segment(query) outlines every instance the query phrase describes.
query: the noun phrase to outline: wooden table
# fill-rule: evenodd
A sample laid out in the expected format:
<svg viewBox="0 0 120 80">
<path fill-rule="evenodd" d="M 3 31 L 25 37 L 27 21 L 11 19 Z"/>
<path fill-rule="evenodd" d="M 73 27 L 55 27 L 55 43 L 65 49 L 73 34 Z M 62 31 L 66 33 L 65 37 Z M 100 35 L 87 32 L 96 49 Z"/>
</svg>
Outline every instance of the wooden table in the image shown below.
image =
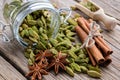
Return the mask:
<svg viewBox="0 0 120 80">
<path fill-rule="evenodd" d="M 27 78 L 25 78 L 25 74 L 29 71 L 27 66 L 27 62 L 26 58 L 25 58 L 23 53 L 23 49 L 16 40 L 12 40 L 11 43 L 5 43 L 2 41 L 0 41 L 0 80 L 27 80 Z M 102 68 L 102 75 L 101 79 L 97 79 L 100 80 L 120 80 L 120 35 L 120 24 L 119 26 L 118 24 L 114 30 L 110 32 L 105 31 L 101 34 L 103 34 L 106 41 L 113 50 L 114 52 L 111 57 L 113 61 L 112 62 L 108 67 L 104 68 Z M 120 22 L 120 0 L 92 0 L 96 3 L 102 7 L 107 15 L 111 16 L 115 18 Z M 85 74 L 75 74 L 75 78 L 71 77 L 65 73 L 61 73 L 55 76 L 53 72 L 52 71 L 49 75 L 45 75 L 43 79 L 48 80 L 97 80 L 95 79 L 90 77 Z M 72 0 L 52 0 L 50 1 L 56 3 L 58 7 L 68 7 L 76 4 L 76 2 Z M 4 21 L 3 18 L 2 14 L 0 14 L 0 20 Z M 2 0 L 0 0 L 1 3 Z M 1 9 L 0 10 L 2 13 Z"/>
</svg>

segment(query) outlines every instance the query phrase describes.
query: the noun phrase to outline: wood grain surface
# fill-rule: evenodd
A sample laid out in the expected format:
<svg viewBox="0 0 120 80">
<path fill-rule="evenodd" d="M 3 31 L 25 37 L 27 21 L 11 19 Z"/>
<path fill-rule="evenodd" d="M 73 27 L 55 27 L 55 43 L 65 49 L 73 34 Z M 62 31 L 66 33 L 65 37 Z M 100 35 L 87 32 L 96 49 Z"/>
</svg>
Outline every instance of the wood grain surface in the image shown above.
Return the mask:
<svg viewBox="0 0 120 80">
<path fill-rule="evenodd" d="M 22 74 L 18 72 L 15 68 L 4 59 L 0 56 L 0 80 L 28 80 L 23 76 L 22 75 Z"/>
<path fill-rule="evenodd" d="M 120 78 L 120 36 L 119 38 L 120 32 L 120 27 L 118 24 L 114 30 L 110 32 L 103 30 L 103 32 L 104 38 L 108 44 L 112 48 L 114 52 L 111 57 L 112 57 L 112 62 L 108 67 L 104 68 L 102 68 L 102 72 L 101 70 L 102 75 L 101 79 L 96 79 L 92 78 L 87 75 L 82 73 L 80 74 L 75 74 L 75 78 L 71 77 L 65 73 L 63 72 L 57 75 L 54 75 L 54 72 L 52 72 L 48 75 L 45 75 L 43 79 L 46 80 L 119 80 Z M 12 40 L 10 43 L 6 43 L 0 40 L 0 54 L 3 58 L 0 57 L 0 62 L 3 61 L 2 64 L 7 66 L 1 66 L 0 67 L 1 68 L 4 70 L 9 66 L 13 66 L 12 67 L 11 71 L 13 71 L 15 75 L 16 76 L 10 75 L 10 78 L 12 79 L 6 79 L 7 72 L 3 72 L 5 73 L 3 74 L 0 73 L 0 80 L 25 80 L 25 79 L 20 73 L 24 75 L 29 71 L 27 65 L 27 59 L 25 58 L 23 53 L 24 49 L 16 40 Z M 91 0 L 93 1 L 102 7 L 107 15 L 111 16 L 115 18 L 119 21 L 120 21 L 120 1 L 118 0 Z M 72 5 L 76 5 L 74 4 L 78 3 L 73 0 L 49 0 L 53 3 L 56 3 L 59 8 L 66 7 L 70 7 Z M 6 21 L 3 18 L 2 14 L 0 14 L 0 21 Z M 85 17 L 83 13 L 79 11 L 76 11 Z M 4 57 L 7 61 L 7 62 L 3 59 Z M 2 12 L 2 10 L 0 7 L 0 11 Z M 1 2 L 4 0 L 0 0 L 0 2 Z M 10 32 L 8 29 L 8 33 L 10 33 Z M 19 78 L 20 79 L 15 79 L 15 78 Z M 73 14 L 75 13 L 74 11 Z M 1 3 L 0 4 L 1 7 Z M 10 35 L 12 34 L 8 34 Z M 8 62 L 10 63 L 7 63 Z M 0 64 L 1 65 L 1 62 Z M 18 74 L 20 75 L 17 75 Z"/>
</svg>

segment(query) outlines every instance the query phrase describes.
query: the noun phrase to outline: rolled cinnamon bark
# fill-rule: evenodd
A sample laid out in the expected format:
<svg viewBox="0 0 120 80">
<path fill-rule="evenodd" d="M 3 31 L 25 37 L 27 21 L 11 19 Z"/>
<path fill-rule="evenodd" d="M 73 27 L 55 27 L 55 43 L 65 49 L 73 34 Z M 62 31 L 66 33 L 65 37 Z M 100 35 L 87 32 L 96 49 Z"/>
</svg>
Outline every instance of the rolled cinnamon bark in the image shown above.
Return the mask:
<svg viewBox="0 0 120 80">
<path fill-rule="evenodd" d="M 89 56 L 91 62 L 93 66 L 96 66 L 96 62 L 93 57 L 89 50 L 86 48 L 86 50 Z"/>
<path fill-rule="evenodd" d="M 102 37 L 98 36 L 98 40 L 104 45 L 107 49 L 103 50 L 104 51 L 106 51 L 106 56 L 112 54 L 113 52 L 111 48 L 107 45 L 105 41 Z M 94 21 L 91 19 L 89 19 L 90 23 Z M 96 32 L 101 33 L 99 31 Z M 106 50 L 108 49 L 109 49 L 110 50 Z M 102 45 L 101 46 L 102 48 Z"/>
<path fill-rule="evenodd" d="M 98 64 L 100 64 L 104 62 L 105 61 L 104 57 L 103 57 L 101 52 L 100 51 L 96 46 L 94 43 L 93 46 L 89 48 L 87 48 L 92 55 L 95 59 Z M 83 43 L 87 37 L 87 33 L 85 32 L 84 31 L 81 27 L 77 26 L 76 25 L 75 29 L 79 37 L 82 42 Z M 89 45 L 91 43 L 90 41 Z"/>
<path fill-rule="evenodd" d="M 100 65 L 104 67 L 106 67 L 112 62 L 112 58 L 111 60 L 110 56 L 106 56 L 108 57 L 105 57 L 105 61 L 101 64 Z"/>
<path fill-rule="evenodd" d="M 103 56 L 107 56 L 113 53 L 113 52 L 110 48 L 105 42 L 102 37 L 98 36 L 96 37 L 94 37 L 94 39 L 96 43 L 99 47 L 99 49 L 100 47 L 103 52 Z M 79 25 L 81 25 L 81 26 L 88 35 L 90 30 L 90 25 L 89 27 L 90 23 L 88 23 L 88 21 L 82 17 L 79 17 L 81 18 L 77 18 L 79 19 L 77 20 Z M 91 19 L 90 22 L 92 22 Z M 99 32 L 98 30 L 97 32 Z"/>
</svg>

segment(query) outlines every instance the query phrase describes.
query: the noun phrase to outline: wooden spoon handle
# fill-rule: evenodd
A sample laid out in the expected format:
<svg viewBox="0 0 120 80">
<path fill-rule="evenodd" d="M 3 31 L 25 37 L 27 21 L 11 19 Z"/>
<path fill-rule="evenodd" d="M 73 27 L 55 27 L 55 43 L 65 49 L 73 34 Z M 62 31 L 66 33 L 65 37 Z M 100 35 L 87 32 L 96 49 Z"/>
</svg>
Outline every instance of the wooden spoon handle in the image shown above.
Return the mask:
<svg viewBox="0 0 120 80">
<path fill-rule="evenodd" d="M 113 30 L 113 29 L 117 24 L 117 20 L 116 19 L 105 14 L 104 11 L 100 10 L 96 12 L 95 11 L 93 18 L 93 19 L 102 21 L 104 23 L 105 27 L 105 29 L 109 30 Z"/>
</svg>

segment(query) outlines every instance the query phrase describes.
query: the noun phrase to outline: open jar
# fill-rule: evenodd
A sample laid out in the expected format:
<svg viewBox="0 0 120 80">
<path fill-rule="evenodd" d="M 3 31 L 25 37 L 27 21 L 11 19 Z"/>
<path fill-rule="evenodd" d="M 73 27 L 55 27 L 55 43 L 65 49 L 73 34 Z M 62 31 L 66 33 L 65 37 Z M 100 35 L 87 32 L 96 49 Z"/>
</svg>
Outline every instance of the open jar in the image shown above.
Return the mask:
<svg viewBox="0 0 120 80">
<path fill-rule="evenodd" d="M 1 28 L 2 26 L 1 30 L 1 34 L 3 37 L 4 41 L 8 41 L 8 43 L 11 39 L 8 38 L 6 34 L 4 34 L 4 30 L 6 26 L 8 26 L 6 27 L 10 26 L 11 30 L 13 34 L 13 38 L 17 39 L 18 42 L 22 45 L 26 46 L 29 44 L 25 41 L 24 41 L 20 35 L 19 28 L 20 30 L 20 27 L 23 23 L 26 17 L 30 14 L 32 14 L 36 12 L 37 11 L 47 11 L 48 14 L 49 12 L 50 18 L 50 28 L 52 29 L 51 36 L 49 37 L 55 38 L 55 36 L 56 36 L 59 29 L 59 28 L 61 21 L 60 12 L 64 11 L 68 11 L 68 14 L 67 14 L 65 19 L 63 20 L 65 20 L 70 16 L 71 12 L 72 11 L 68 8 L 58 9 L 58 10 L 54 8 L 54 6 L 49 2 L 51 1 L 45 0 L 22 0 L 24 1 L 18 0 L 5 0 L 4 2 L 3 9 L 3 13 L 4 17 L 8 24 L 8 25 L 5 25 L 1 22 L 0 25 Z"/>
</svg>

